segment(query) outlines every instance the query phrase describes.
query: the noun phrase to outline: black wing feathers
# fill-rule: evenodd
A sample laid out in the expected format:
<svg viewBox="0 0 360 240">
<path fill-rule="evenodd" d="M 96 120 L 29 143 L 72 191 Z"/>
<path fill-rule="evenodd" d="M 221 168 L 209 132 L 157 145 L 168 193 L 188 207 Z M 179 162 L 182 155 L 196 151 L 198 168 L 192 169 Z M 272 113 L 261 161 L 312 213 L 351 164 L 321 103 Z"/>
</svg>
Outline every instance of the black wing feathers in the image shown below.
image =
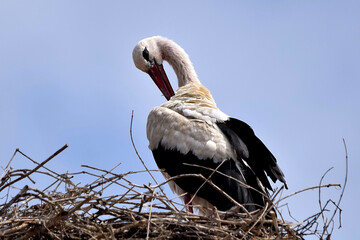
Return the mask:
<svg viewBox="0 0 360 240">
<path fill-rule="evenodd" d="M 172 176 L 177 176 L 183 174 L 200 174 L 206 178 L 207 178 L 212 174 L 210 181 L 230 196 L 236 201 L 243 205 L 248 211 L 253 211 L 265 205 L 263 196 L 259 193 L 261 190 L 256 184 L 256 178 L 249 168 L 242 163 L 240 163 L 240 168 L 237 167 L 236 159 L 226 159 L 214 174 L 212 169 L 216 169 L 220 163 L 216 163 L 211 159 L 201 159 L 201 160 L 190 151 L 185 155 L 174 149 L 165 149 L 160 143 L 158 147 L 152 151 L 157 164 L 160 169 L 164 169 L 166 173 Z M 205 199 L 220 210 L 224 211 L 228 210 L 235 205 L 216 189 L 209 184 L 206 184 L 200 187 L 204 182 L 204 180 L 196 177 L 183 177 L 174 180 L 177 185 L 185 191 L 191 194 L 193 194 L 200 188 L 197 194 L 200 197 Z M 257 191 L 243 186 L 244 183 L 254 187 Z M 233 177 L 234 179 L 227 177 L 229 176 Z M 239 180 L 243 184 L 239 184 Z"/>
<path fill-rule="evenodd" d="M 267 178 L 266 174 L 271 178 L 273 182 L 279 180 L 284 183 L 286 188 L 287 188 L 286 182 L 283 173 L 277 164 L 276 159 L 273 155 L 258 137 L 254 133 L 254 132 L 250 126 L 244 122 L 233 118 L 229 118 L 229 120 L 222 122 L 218 122 L 217 124 L 221 130 L 229 140 L 234 147 L 238 155 L 242 157 L 254 172 L 261 182 L 265 187 L 272 190 L 272 188 Z"/>
<path fill-rule="evenodd" d="M 246 145 L 245 144 L 235 132 L 225 124 L 223 123 L 218 123 L 217 125 L 221 130 L 228 138 L 234 147 L 237 154 L 243 158 L 246 159 L 250 158 L 249 157 L 249 151 Z"/>
</svg>

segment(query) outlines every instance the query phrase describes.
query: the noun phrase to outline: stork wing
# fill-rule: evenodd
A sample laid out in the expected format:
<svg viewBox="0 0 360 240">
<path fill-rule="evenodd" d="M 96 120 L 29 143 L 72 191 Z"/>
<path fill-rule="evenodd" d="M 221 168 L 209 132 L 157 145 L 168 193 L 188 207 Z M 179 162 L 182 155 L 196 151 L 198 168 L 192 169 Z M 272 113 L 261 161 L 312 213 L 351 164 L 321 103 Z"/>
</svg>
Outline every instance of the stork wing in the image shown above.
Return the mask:
<svg viewBox="0 0 360 240">
<path fill-rule="evenodd" d="M 287 188 L 286 182 L 284 178 L 284 175 L 277 163 L 276 159 L 273 155 L 258 137 L 254 133 L 254 132 L 250 126 L 244 122 L 233 118 L 229 118 L 229 120 L 222 122 L 217 122 L 218 126 L 233 146 L 238 156 L 240 156 L 250 167 L 254 173 L 265 187 L 272 190 L 272 188 L 268 180 L 267 175 L 271 178 L 274 183 L 278 180 L 284 183 L 286 188 Z"/>
</svg>

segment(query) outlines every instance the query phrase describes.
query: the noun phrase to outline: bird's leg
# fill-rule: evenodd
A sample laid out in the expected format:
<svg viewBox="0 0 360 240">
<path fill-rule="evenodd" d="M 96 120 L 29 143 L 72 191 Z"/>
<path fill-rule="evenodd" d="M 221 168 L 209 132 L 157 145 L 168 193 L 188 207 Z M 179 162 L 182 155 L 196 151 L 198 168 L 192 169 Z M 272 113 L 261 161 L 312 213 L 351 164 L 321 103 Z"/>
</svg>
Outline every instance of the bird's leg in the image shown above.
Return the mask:
<svg viewBox="0 0 360 240">
<path fill-rule="evenodd" d="M 187 211 L 191 212 L 192 213 L 193 213 L 193 209 L 192 204 L 190 201 L 191 199 L 191 195 L 187 193 L 186 194 L 184 197 L 184 202 L 187 208 Z"/>
</svg>

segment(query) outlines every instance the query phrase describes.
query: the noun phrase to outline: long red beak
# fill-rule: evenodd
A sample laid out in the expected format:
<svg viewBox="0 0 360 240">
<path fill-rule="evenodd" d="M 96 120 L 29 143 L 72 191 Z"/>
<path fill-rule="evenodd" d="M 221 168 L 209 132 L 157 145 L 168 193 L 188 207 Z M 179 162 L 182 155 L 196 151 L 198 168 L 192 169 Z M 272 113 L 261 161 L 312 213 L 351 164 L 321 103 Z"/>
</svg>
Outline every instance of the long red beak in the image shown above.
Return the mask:
<svg viewBox="0 0 360 240">
<path fill-rule="evenodd" d="M 159 65 L 155 63 L 153 67 L 149 69 L 148 73 L 155 83 L 167 100 L 169 100 L 172 96 L 176 95 L 175 94 L 171 86 L 167 76 L 164 70 L 163 65 Z"/>
</svg>

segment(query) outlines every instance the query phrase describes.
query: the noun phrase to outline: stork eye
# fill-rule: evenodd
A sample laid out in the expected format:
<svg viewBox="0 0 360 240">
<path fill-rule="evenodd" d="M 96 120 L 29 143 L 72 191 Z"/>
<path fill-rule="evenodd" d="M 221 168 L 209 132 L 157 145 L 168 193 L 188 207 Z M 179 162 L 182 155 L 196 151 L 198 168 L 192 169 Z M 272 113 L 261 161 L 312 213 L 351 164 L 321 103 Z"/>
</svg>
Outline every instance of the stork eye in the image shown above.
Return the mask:
<svg viewBox="0 0 360 240">
<path fill-rule="evenodd" d="M 144 51 L 143 49 L 143 54 L 142 54 L 145 60 L 151 63 L 154 61 L 151 59 L 150 58 L 150 54 L 147 48 L 145 47 Z"/>
</svg>

